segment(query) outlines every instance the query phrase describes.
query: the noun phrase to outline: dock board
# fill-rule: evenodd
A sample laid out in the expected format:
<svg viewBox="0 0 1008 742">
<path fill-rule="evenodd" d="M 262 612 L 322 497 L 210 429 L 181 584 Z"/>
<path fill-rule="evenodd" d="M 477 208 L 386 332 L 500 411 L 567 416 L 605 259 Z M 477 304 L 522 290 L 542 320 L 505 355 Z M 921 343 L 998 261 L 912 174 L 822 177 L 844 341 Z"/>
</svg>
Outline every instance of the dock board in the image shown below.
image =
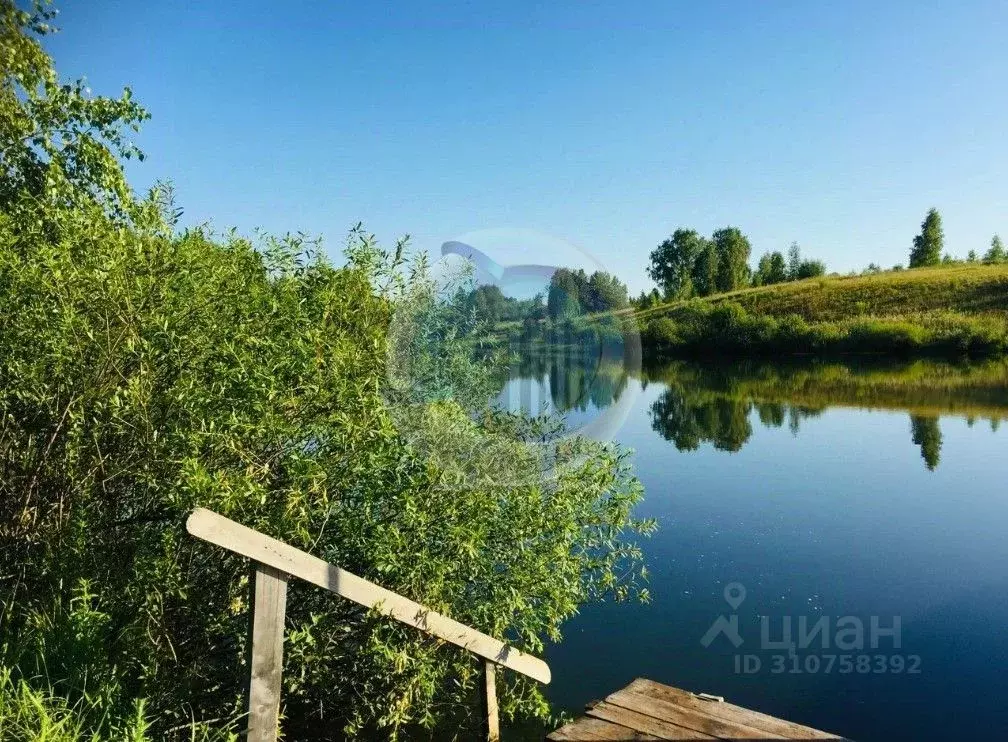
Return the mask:
<svg viewBox="0 0 1008 742">
<path fill-rule="evenodd" d="M 589 708 L 587 715 L 551 733 L 546 739 L 566 742 L 589 740 L 788 740 L 794 739 L 817 740 L 843 740 L 839 736 L 716 700 L 708 700 L 689 692 L 641 678 Z"/>
</svg>

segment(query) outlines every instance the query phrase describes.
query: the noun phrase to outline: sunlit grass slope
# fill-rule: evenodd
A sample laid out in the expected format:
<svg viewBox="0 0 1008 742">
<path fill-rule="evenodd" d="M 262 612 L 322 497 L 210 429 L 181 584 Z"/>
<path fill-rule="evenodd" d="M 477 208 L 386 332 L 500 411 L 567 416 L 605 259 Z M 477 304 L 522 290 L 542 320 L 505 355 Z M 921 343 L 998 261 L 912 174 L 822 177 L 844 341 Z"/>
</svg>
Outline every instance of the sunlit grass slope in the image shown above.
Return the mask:
<svg viewBox="0 0 1008 742">
<path fill-rule="evenodd" d="M 694 300 L 673 302 L 637 312 L 646 355 L 657 356 L 685 353 L 802 353 L 813 354 L 876 353 L 902 355 L 948 355 L 999 356 L 1008 353 L 1008 265 L 958 265 L 851 277 L 826 277 L 745 290 Z"/>
</svg>

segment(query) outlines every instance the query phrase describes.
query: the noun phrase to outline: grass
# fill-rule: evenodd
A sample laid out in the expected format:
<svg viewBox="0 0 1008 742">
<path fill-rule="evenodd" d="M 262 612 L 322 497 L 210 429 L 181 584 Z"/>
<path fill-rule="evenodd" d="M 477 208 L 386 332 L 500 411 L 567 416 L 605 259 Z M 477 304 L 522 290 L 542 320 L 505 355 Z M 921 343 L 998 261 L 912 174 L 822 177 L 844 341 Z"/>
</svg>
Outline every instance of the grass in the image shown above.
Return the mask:
<svg viewBox="0 0 1008 742">
<path fill-rule="evenodd" d="M 16 679 L 12 670 L 0 665 L 0 742 L 152 742 L 156 738 L 149 732 L 150 726 L 143 699 L 134 701 L 132 712 L 123 718 L 111 718 L 98 701 L 85 696 L 72 704 L 63 696 L 51 688 L 38 688 L 22 679 Z M 185 726 L 180 737 L 195 742 L 237 742 L 238 736 L 226 725 L 215 728 L 207 724 L 194 722 Z"/>
<path fill-rule="evenodd" d="M 827 277 L 738 291 L 700 299 L 672 302 L 637 312 L 645 355 L 653 358 L 716 354 L 749 355 L 805 354 L 822 356 L 864 353 L 900 356 L 945 356 L 996 357 L 1008 354 L 1008 265 L 955 265 L 852 277 Z"/>
<path fill-rule="evenodd" d="M 135 716 L 123 724 L 113 724 L 106 735 L 87 728 L 85 702 L 71 707 L 64 698 L 50 691 L 43 691 L 32 687 L 23 680 L 15 681 L 10 670 L 0 667 L 0 742 L 18 742 L 30 740 L 45 740 L 49 742 L 100 742 L 105 739 L 112 740 L 128 740 L 132 742 L 145 742 L 149 739 L 142 701 L 137 703 Z"/>
<path fill-rule="evenodd" d="M 973 315 L 990 313 L 1008 319 L 1008 265 L 959 264 L 957 265 L 888 272 L 861 276 L 833 276 L 747 289 L 713 296 L 701 301 L 715 305 L 731 302 L 741 306 L 751 313 L 779 317 L 795 314 L 811 322 L 845 320 L 855 316 L 896 316 L 934 311 L 950 311 Z M 639 318 L 655 316 L 687 302 L 673 302 L 636 313 Z"/>
</svg>

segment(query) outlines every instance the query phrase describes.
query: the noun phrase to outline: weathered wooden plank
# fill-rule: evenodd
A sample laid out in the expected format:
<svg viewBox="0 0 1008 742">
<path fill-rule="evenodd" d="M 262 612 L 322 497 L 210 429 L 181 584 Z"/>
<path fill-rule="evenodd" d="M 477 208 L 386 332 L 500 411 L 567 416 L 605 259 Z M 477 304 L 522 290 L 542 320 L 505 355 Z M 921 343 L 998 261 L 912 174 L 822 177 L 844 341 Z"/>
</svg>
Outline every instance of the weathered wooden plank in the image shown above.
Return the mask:
<svg viewBox="0 0 1008 742">
<path fill-rule="evenodd" d="M 727 719 L 718 718 L 707 713 L 705 709 L 685 708 L 665 700 L 624 689 L 608 696 L 605 701 L 612 705 L 618 706 L 659 719 L 721 739 L 780 739 L 779 735 L 771 733 Z M 721 705 L 715 701 L 712 705 Z"/>
<path fill-rule="evenodd" d="M 483 716 L 483 723 L 484 739 L 488 742 L 500 742 L 499 718 L 495 678 L 496 674 L 494 662 L 485 659 L 483 663 L 481 697 Z"/>
<path fill-rule="evenodd" d="M 287 575 L 269 566 L 256 563 L 253 568 L 253 583 L 250 587 L 252 596 L 250 677 L 247 698 L 247 742 L 274 742 L 277 738 L 282 674 L 284 629 L 287 585 Z"/>
<path fill-rule="evenodd" d="M 631 683 L 625 690 L 675 704 L 684 709 L 693 711 L 757 729 L 783 739 L 820 739 L 841 740 L 840 736 L 758 712 L 729 703 L 703 700 L 686 691 L 645 679 L 639 678 Z"/>
<path fill-rule="evenodd" d="M 584 742 L 596 740 L 606 740 L 612 742 L 656 742 L 660 738 L 600 719 L 590 718 L 583 718 L 559 728 L 546 738 L 558 742 Z"/>
<path fill-rule="evenodd" d="M 606 698 L 607 703 L 660 719 L 722 739 L 780 739 L 780 735 L 742 724 L 735 720 L 720 718 L 707 713 L 706 709 L 686 709 L 674 704 L 627 690 L 617 692 Z"/>
<path fill-rule="evenodd" d="M 587 716 L 608 721 L 667 740 L 712 740 L 718 738 L 696 730 L 683 727 L 671 722 L 603 701 L 597 704 L 587 712 Z"/>
<path fill-rule="evenodd" d="M 327 562 L 203 508 L 197 508 L 187 519 L 187 529 L 192 535 L 338 594 L 345 598 L 416 628 L 545 684 L 551 681 L 550 669 L 543 660 L 509 646 L 498 640 Z"/>
</svg>

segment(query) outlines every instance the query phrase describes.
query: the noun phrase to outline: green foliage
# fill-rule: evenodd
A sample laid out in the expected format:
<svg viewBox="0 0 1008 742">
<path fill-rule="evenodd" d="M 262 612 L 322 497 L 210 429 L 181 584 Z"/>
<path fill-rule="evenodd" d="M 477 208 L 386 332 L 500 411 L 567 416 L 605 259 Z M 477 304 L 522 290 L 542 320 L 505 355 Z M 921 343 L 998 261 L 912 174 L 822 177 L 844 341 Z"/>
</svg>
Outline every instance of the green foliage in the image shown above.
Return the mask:
<svg viewBox="0 0 1008 742">
<path fill-rule="evenodd" d="M 602 271 L 596 271 L 589 278 L 587 289 L 587 311 L 596 312 L 624 309 L 629 306 L 628 293 L 627 287 L 615 275 Z"/>
<path fill-rule="evenodd" d="M 7 319 L 0 334 L 0 452 L 6 472 L 0 504 L 4 526 L 1 573 L 19 576 L 3 588 L 5 637 L 23 633 L 30 615 L 58 603 L 64 585 L 86 580 L 94 610 L 104 617 L 89 643 L 96 651 L 60 664 L 60 677 L 117 677 L 124 699 L 147 697 L 160 731 L 196 719 L 231 718 L 242 688 L 245 602 L 244 564 L 188 537 L 181 528 L 187 511 L 202 505 L 310 551 L 536 653 L 580 604 L 611 588 L 625 590 L 615 575 L 639 553 L 615 539 L 640 491 L 622 454 L 582 442 L 559 451 L 562 478 L 546 481 L 542 462 L 515 437 L 488 437 L 457 404 L 447 400 L 422 410 L 426 442 L 401 438 L 380 394 L 386 363 L 385 334 L 393 304 L 375 291 L 373 245 L 357 232 L 349 251 L 357 261 L 344 270 L 330 267 L 297 238 L 254 246 L 234 236 L 219 242 L 197 231 L 169 240 L 119 229 L 92 212 L 55 244 L 10 229 L 0 232 L 0 310 Z M 328 596 L 295 588 L 290 601 L 291 657 L 285 690 L 289 731 L 300 738 L 319 725 L 359 729 L 434 722 L 434 710 L 468 702 L 475 665 L 467 654 L 433 646 L 416 632 L 395 630 Z M 543 713 L 538 689 L 516 679 L 504 699 L 510 713 Z M 498 488 L 502 460 L 522 475 L 510 491 Z M 45 645 L 65 632 L 54 624 Z"/>
<path fill-rule="evenodd" d="M 599 270 L 588 276 L 583 269 L 573 270 L 559 267 L 551 278 L 547 300 L 547 307 L 550 318 L 555 320 L 563 318 L 570 319 L 583 314 L 626 308 L 629 304 L 626 285 L 613 275 Z"/>
<path fill-rule="evenodd" d="M 151 722 L 146 705 L 142 700 L 135 701 L 130 713 L 122 718 L 109 717 L 99 702 L 87 695 L 71 706 L 65 697 L 50 688 L 37 688 L 25 680 L 15 680 L 11 669 L 0 666 L 0 742 L 152 742 L 157 738 L 151 732 Z M 239 736 L 226 725 L 212 726 L 191 722 L 179 730 L 181 737 L 192 742 L 237 742 Z"/>
<path fill-rule="evenodd" d="M 693 293 L 697 296 L 708 296 L 717 292 L 717 279 L 719 271 L 720 257 L 716 246 L 712 240 L 705 239 L 697 255 L 692 274 Z"/>
<path fill-rule="evenodd" d="M 1008 255 L 998 234 L 993 236 L 990 248 L 984 257 L 984 262 L 990 264 L 1002 263 L 1008 261 Z"/>
<path fill-rule="evenodd" d="M 909 263 L 910 268 L 939 265 L 944 245 L 944 236 L 940 215 L 936 208 L 930 208 L 921 226 L 921 233 L 914 238 Z"/>
<path fill-rule="evenodd" d="M 820 277 L 826 274 L 826 266 L 822 261 L 806 259 L 802 259 L 800 248 L 797 242 L 793 242 L 789 248 L 788 252 L 787 271 L 787 280 L 792 281 L 797 281 Z"/>
<path fill-rule="evenodd" d="M 662 297 L 657 289 L 653 289 L 649 292 L 642 291 L 640 295 L 632 300 L 632 304 L 635 309 L 647 309 L 658 306 L 662 303 Z"/>
<path fill-rule="evenodd" d="M 53 13 L 41 5 L 32 13 L 18 9 L 11 0 L 0 0 L 0 118 L 0 210 L 10 215 L 19 212 L 26 199 L 33 204 L 32 217 L 56 229 L 61 208 L 96 203 L 111 214 L 124 219 L 135 209 L 119 158 L 143 157 L 127 136 L 127 131 L 136 131 L 149 114 L 133 100 L 128 87 L 118 99 L 91 95 L 83 81 L 64 83 L 59 80 L 51 61 L 42 49 L 39 38 L 50 31 Z M 36 209 L 40 201 L 48 209 Z"/>
<path fill-rule="evenodd" d="M 751 247 L 748 239 L 737 227 L 727 227 L 715 231 L 710 240 L 704 238 L 694 230 L 678 229 L 651 253 L 648 274 L 658 285 L 667 300 L 685 299 L 735 291 L 750 285 L 763 286 L 821 276 L 825 274 L 825 265 L 820 261 L 802 260 L 798 243 L 791 243 L 787 259 L 778 251 L 766 253 L 761 257 L 756 271 L 752 273 L 748 263 Z M 637 301 L 638 308 L 644 308 L 645 296 Z"/>
<path fill-rule="evenodd" d="M 587 282 L 587 276 L 583 270 L 575 271 L 560 267 L 551 278 L 547 299 L 547 306 L 550 318 L 554 319 L 574 317 L 582 313 L 583 309 L 580 299 L 583 290 Z"/>
<path fill-rule="evenodd" d="M 825 275 L 826 271 L 826 266 L 822 261 L 814 260 L 803 260 L 799 265 L 795 276 L 793 280 L 803 280 L 811 278 L 817 278 Z"/>
<path fill-rule="evenodd" d="M 771 253 L 765 253 L 760 259 L 757 270 L 753 277 L 753 285 L 757 286 L 770 285 L 783 282 L 788 280 L 788 276 L 787 267 L 784 256 L 778 250 Z"/>
<path fill-rule="evenodd" d="M 872 275 L 848 277 L 825 277 L 815 281 L 792 282 L 738 292 L 726 297 L 711 297 L 705 300 L 712 303 L 730 301 L 738 303 L 755 315 L 769 315 L 779 318 L 795 313 L 810 322 L 847 320 L 859 316 L 888 317 L 917 316 L 934 312 L 952 312 L 995 321 L 1008 315 L 1008 269 L 1003 265 L 963 265 L 908 271 L 893 271 Z M 641 319 L 671 311 L 679 303 L 669 303 L 651 308 L 647 313 L 639 313 Z"/>
<path fill-rule="evenodd" d="M 87 98 L 81 86 L 55 86 L 51 65 L 33 35 L 43 21 L 3 4 L 2 180 L 0 189 L 0 498 L 0 640 L 5 668 L 0 731 L 58 724 L 77 737 L 188 739 L 211 724 L 226 729 L 241 710 L 248 608 L 247 563 L 187 535 L 182 524 L 194 506 L 207 507 L 380 583 L 528 651 L 539 653 L 585 601 L 637 592 L 640 552 L 623 534 L 652 528 L 630 516 L 642 493 L 622 449 L 573 438 L 549 449 L 536 445 L 537 423 L 478 406 L 495 354 L 473 354 L 471 326 L 460 320 L 461 304 L 440 303 L 421 262 L 406 270 L 402 242 L 389 252 L 358 227 L 349 237 L 344 268 L 329 264 L 305 235 L 251 240 L 201 229 L 173 233 L 178 214 L 165 188 L 137 201 L 123 178 L 120 159 L 133 152 L 118 133 L 144 117 L 126 93 L 120 101 Z M 292 585 L 288 599 L 284 732 L 295 740 L 372 732 L 386 737 L 453 718 L 450 732 L 466 738 L 478 666 L 471 656 L 305 586 Z M 505 673 L 499 684 L 505 718 L 549 712 L 538 686 Z M 390 327 L 395 316 L 406 316 L 422 340 L 389 347 Z M 422 382 L 419 397 L 403 397 L 396 374 L 404 370 Z M 485 291 L 486 308 L 501 307 L 499 297 Z"/>
<path fill-rule="evenodd" d="M 650 277 L 658 284 L 666 298 L 687 298 L 691 296 L 705 296 L 721 291 L 730 291 L 748 284 L 750 271 L 748 261 L 751 248 L 748 240 L 737 228 L 728 227 L 715 231 L 710 240 L 689 229 L 677 229 L 671 237 L 663 242 L 651 253 L 648 271 Z"/>
<path fill-rule="evenodd" d="M 669 238 L 665 240 L 651 253 L 648 274 L 651 279 L 657 283 L 666 298 L 686 298 L 695 293 L 706 293 L 707 283 L 703 278 L 697 282 L 699 289 L 694 288 L 695 267 L 700 256 L 707 248 L 707 241 L 694 230 L 680 228 Z"/>
<path fill-rule="evenodd" d="M 801 253 L 799 244 L 796 242 L 792 242 L 788 250 L 787 273 L 789 280 L 797 280 L 801 264 Z"/>
<path fill-rule="evenodd" d="M 900 362 L 872 357 L 860 357 L 839 363 L 801 359 L 767 362 L 749 360 L 689 362 L 675 361 L 643 368 L 645 381 L 660 381 L 664 390 L 650 407 L 652 428 L 680 450 L 694 450 L 706 442 L 721 450 L 739 450 L 751 439 L 753 409 L 764 427 L 781 427 L 786 422 L 795 433 L 804 419 L 818 415 L 824 408 L 837 406 L 909 411 L 912 443 L 919 446 L 926 466 L 931 471 L 939 465 L 942 440 L 938 419 L 940 415 L 965 415 L 970 424 L 978 417 L 987 417 L 993 427 L 1008 415 L 1008 405 L 1003 392 L 1007 369 L 1005 360 L 968 364 L 925 361 Z"/>
<path fill-rule="evenodd" d="M 911 415 L 911 429 L 913 442 L 921 447 L 921 455 L 929 471 L 933 471 L 937 466 L 940 460 L 940 452 L 942 444 L 942 436 L 939 425 L 939 420 L 937 416 L 923 416 Z"/>
<path fill-rule="evenodd" d="M 750 281 L 750 269 L 748 264 L 751 248 L 748 238 L 736 227 L 726 227 L 713 232 L 712 239 L 717 252 L 718 264 L 716 276 L 716 287 L 719 292 L 729 292 L 748 285 Z"/>
<path fill-rule="evenodd" d="M 998 356 L 1008 352 L 1008 322 L 1003 318 L 974 318 L 951 312 L 934 312 L 924 316 L 878 317 L 862 314 L 839 320 L 810 322 L 800 314 L 752 314 L 741 302 L 723 300 L 718 302 L 694 301 L 645 317 L 641 325 L 641 338 L 645 356 L 651 358 L 665 358 L 683 355 L 770 355 L 789 354 L 834 355 L 852 353 L 877 353 L 901 356 L 920 355 L 955 356 Z"/>
</svg>

